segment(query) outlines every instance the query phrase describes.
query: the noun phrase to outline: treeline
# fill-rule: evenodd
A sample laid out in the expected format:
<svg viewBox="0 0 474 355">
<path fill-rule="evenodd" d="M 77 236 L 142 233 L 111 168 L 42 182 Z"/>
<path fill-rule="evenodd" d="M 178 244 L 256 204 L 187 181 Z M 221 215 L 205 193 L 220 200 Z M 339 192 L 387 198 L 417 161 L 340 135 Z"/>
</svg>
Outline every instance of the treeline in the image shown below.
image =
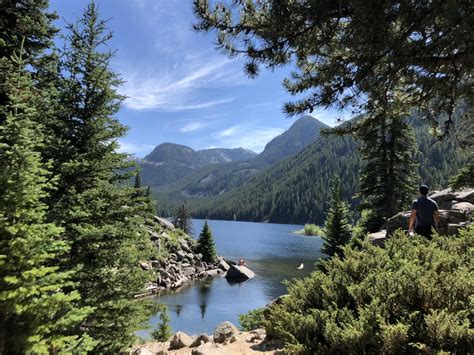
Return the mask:
<svg viewBox="0 0 474 355">
<path fill-rule="evenodd" d="M 214 198 L 187 198 L 173 194 L 157 194 L 160 213 L 172 215 L 180 202 L 186 204 L 194 217 L 201 218 L 222 219 L 227 220 L 266 221 L 280 223 L 312 223 L 321 224 L 324 220 L 330 197 L 330 182 L 333 176 L 339 176 L 341 180 L 341 190 L 343 198 L 351 204 L 355 219 L 359 215 L 356 207 L 360 202 L 356 195 L 360 188 L 359 182 L 360 173 L 364 166 L 361 162 L 360 147 L 353 137 L 324 136 L 295 156 L 282 161 L 258 174 L 240 187 Z M 408 191 L 414 194 L 418 183 L 426 183 L 433 189 L 445 188 L 451 178 L 459 172 L 469 161 L 469 152 L 458 149 L 456 138 L 449 136 L 438 142 L 429 132 L 429 127 L 418 117 L 412 117 L 408 122 L 413 126 L 416 143 L 413 157 L 407 157 L 415 165 L 407 175 L 415 173 L 412 187 Z M 402 135 L 400 151 L 409 150 L 410 142 L 409 138 Z M 368 144 L 376 150 L 380 149 L 369 139 Z M 405 201 L 404 209 L 410 207 Z M 373 169 L 383 169 L 379 166 Z"/>
<path fill-rule="evenodd" d="M 112 35 L 99 17 L 96 6 L 92 2 L 77 22 L 68 25 L 63 37 L 64 49 L 60 50 L 52 43 L 59 33 L 52 23 L 57 17 L 47 10 L 48 1 L 5 1 L 0 8 L 0 321 L 0 353 L 117 353 L 135 340 L 135 332 L 147 318 L 145 303 L 133 301 L 133 295 L 143 288 L 150 276 L 139 268 L 138 261 L 150 257 L 151 247 L 144 225 L 153 212 L 151 203 L 146 193 L 137 183 L 135 187 L 128 183 L 134 174 L 132 165 L 123 154 L 117 153 L 117 139 L 125 134 L 126 129 L 115 117 L 123 98 L 117 91 L 121 78 L 110 69 L 109 62 L 113 55 L 106 45 Z"/>
</svg>

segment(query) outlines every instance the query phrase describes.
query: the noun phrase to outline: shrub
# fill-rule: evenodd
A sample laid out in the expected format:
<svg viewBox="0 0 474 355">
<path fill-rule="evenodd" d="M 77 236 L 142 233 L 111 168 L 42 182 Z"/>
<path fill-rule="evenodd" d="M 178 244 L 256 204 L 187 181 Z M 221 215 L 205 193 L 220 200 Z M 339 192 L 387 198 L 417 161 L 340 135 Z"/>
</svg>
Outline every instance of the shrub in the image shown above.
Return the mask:
<svg viewBox="0 0 474 355">
<path fill-rule="evenodd" d="M 249 311 L 248 313 L 239 315 L 239 321 L 241 326 L 240 328 L 244 331 L 248 331 L 260 328 L 262 328 L 264 324 L 264 318 L 265 308 L 257 308 L 257 309 Z"/>
<path fill-rule="evenodd" d="M 152 331 L 151 336 L 153 340 L 163 342 L 167 341 L 172 335 L 172 330 L 170 326 L 171 319 L 170 318 L 167 306 L 165 305 L 159 305 L 158 314 L 159 312 L 159 322 L 154 330 Z"/>
<path fill-rule="evenodd" d="M 308 278 L 293 281 L 289 286 L 289 295 L 282 303 L 271 308 L 268 319 L 264 321 L 267 333 L 285 342 L 286 351 L 290 353 L 407 353 L 423 351 L 467 353 L 473 349 L 474 339 L 472 316 L 474 293 L 474 278 L 472 253 L 474 249 L 474 225 L 454 237 L 443 237 L 436 234 L 431 242 L 418 236 L 411 238 L 400 231 L 387 241 L 385 250 L 365 242 L 358 249 L 344 248 L 344 259 L 337 256 L 323 262 L 325 272 L 315 271 Z"/>
</svg>

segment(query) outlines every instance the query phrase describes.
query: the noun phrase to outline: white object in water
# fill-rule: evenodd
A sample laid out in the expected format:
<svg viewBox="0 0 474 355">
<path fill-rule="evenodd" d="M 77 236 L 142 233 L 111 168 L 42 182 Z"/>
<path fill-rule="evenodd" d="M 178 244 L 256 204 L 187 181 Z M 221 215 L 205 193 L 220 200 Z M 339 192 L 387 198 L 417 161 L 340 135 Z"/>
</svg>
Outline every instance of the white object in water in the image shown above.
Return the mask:
<svg viewBox="0 0 474 355">
<path fill-rule="evenodd" d="M 303 269 L 304 265 L 302 262 L 301 265 L 298 267 L 296 268 L 299 270 Z"/>
</svg>

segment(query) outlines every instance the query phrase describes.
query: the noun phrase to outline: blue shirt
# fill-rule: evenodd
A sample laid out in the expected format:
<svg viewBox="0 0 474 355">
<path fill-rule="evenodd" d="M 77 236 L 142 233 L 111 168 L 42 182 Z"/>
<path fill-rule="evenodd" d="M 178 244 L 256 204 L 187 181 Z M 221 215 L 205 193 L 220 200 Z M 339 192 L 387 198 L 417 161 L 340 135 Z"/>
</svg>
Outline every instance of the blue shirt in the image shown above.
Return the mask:
<svg viewBox="0 0 474 355">
<path fill-rule="evenodd" d="M 420 196 L 417 200 L 413 201 L 412 205 L 412 209 L 416 209 L 416 226 L 435 226 L 434 214 L 438 209 L 437 203 L 433 200 L 425 196 Z"/>
</svg>

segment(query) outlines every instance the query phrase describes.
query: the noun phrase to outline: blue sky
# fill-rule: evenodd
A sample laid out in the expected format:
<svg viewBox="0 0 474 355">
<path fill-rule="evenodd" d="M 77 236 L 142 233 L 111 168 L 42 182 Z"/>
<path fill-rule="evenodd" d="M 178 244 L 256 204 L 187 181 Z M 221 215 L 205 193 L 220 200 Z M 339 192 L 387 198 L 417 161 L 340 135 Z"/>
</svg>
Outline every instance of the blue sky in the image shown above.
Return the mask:
<svg viewBox="0 0 474 355">
<path fill-rule="evenodd" d="M 285 68 L 272 72 L 263 70 L 260 76 L 250 80 L 243 72 L 244 59 L 230 58 L 216 50 L 213 34 L 194 33 L 191 24 L 195 21 L 192 11 L 192 0 L 96 0 L 102 18 L 110 20 L 108 24 L 114 35 L 109 47 L 118 51 L 111 68 L 120 73 L 125 82 L 119 91 L 128 97 L 118 114 L 118 119 L 130 128 L 127 136 L 120 139 L 121 150 L 142 157 L 148 153 L 157 145 L 164 142 L 184 144 L 197 150 L 214 147 L 234 148 L 241 147 L 260 152 L 268 141 L 284 131 L 294 122 L 295 118 L 287 118 L 282 112 L 282 104 L 291 98 L 280 84 L 291 68 Z M 89 1 L 85 0 L 51 0 L 51 7 L 61 16 L 55 26 L 62 28 L 66 21 L 71 22 L 80 16 Z M 341 114 L 333 111 L 314 111 L 313 116 L 332 126 Z"/>
</svg>

